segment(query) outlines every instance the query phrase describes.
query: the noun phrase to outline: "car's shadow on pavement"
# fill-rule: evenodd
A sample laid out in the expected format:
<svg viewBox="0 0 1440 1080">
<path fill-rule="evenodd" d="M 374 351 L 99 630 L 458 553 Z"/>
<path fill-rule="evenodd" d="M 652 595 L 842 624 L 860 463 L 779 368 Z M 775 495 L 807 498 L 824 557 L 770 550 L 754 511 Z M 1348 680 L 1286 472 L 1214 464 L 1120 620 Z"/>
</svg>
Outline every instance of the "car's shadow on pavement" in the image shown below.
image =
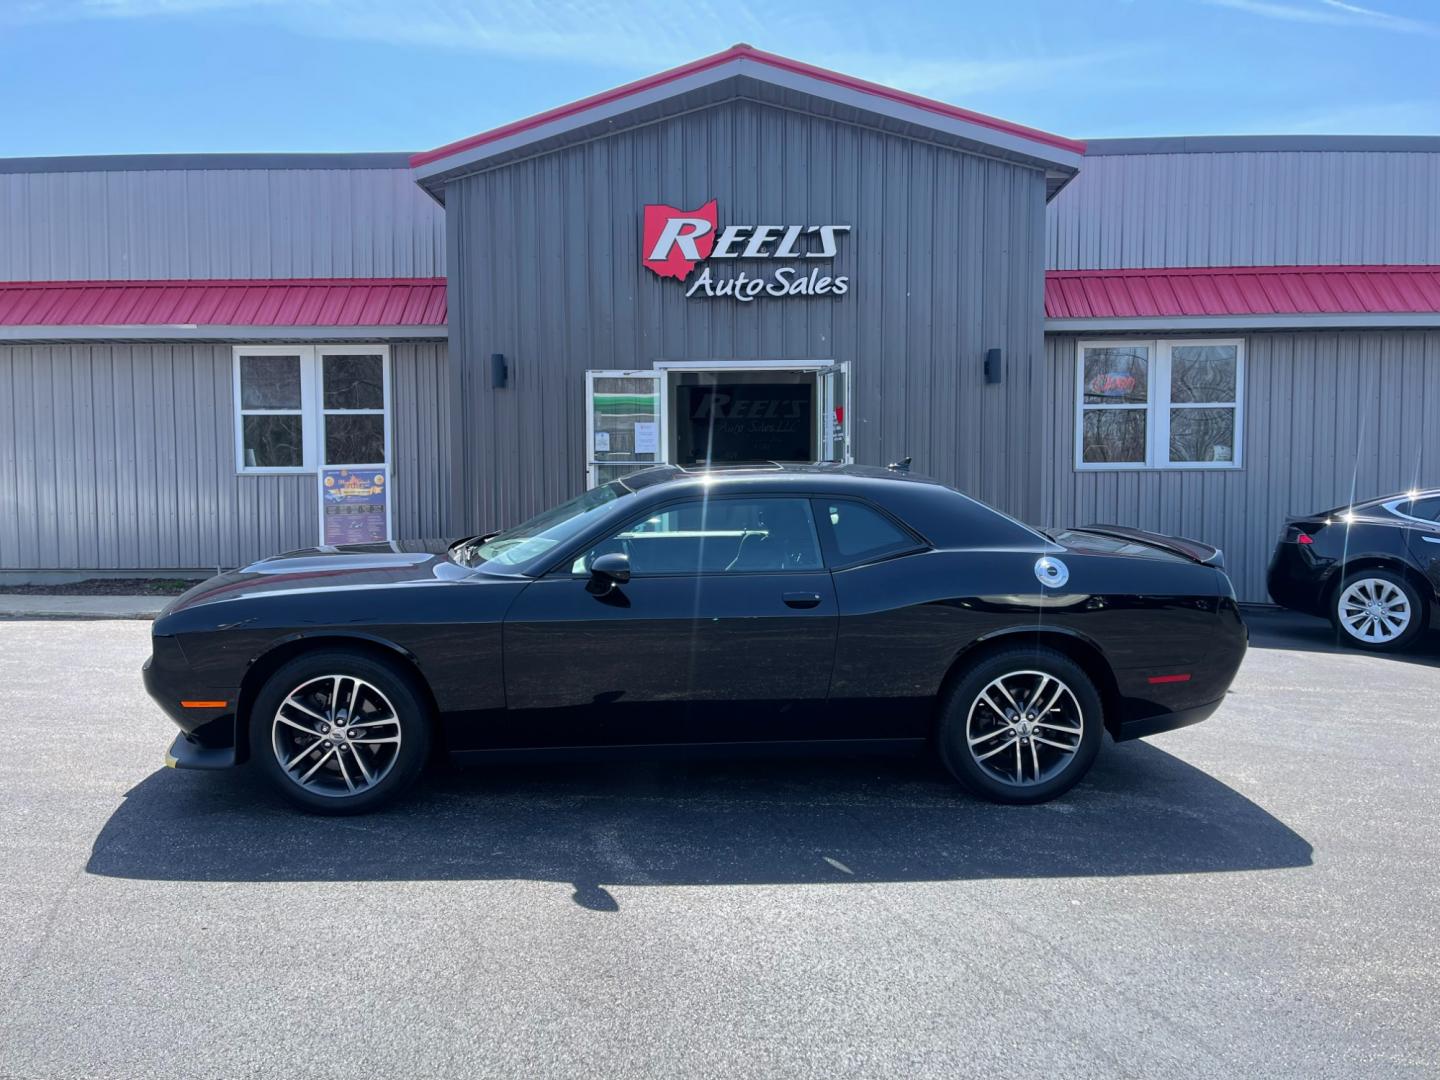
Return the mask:
<svg viewBox="0 0 1440 1080">
<path fill-rule="evenodd" d="M 1435 667 L 1440 667 L 1440 631 L 1428 630 L 1404 649 L 1392 652 L 1378 652 L 1347 645 L 1341 632 L 1325 619 L 1285 610 L 1246 609 L 1244 616 L 1250 631 L 1249 643 L 1252 648 L 1294 650 L 1376 658 L 1388 661 Z"/>
<path fill-rule="evenodd" d="M 88 872 L 115 877 L 186 881 L 549 880 L 573 884 L 576 903 L 602 910 L 616 907 L 605 886 L 892 882 L 1064 876 L 1110 876 L 1261 870 L 1309 866 L 1313 849 L 1302 837 L 1242 795 L 1175 757 L 1145 743 L 1106 746 L 1089 779 L 1056 802 L 1031 808 L 1000 807 L 969 798 L 930 759 L 868 759 L 488 767 L 442 772 L 399 806 L 367 817 L 329 818 L 306 815 L 280 804 L 249 768 L 219 774 L 159 770 L 132 789 L 93 843 Z"/>
</svg>

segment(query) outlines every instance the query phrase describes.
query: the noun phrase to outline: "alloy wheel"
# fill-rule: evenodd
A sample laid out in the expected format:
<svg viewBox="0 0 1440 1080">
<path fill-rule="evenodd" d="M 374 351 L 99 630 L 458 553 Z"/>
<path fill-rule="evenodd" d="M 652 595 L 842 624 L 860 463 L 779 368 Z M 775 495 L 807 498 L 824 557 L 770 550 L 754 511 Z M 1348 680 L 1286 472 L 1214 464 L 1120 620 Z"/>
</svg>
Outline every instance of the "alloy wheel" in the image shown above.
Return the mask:
<svg viewBox="0 0 1440 1080">
<path fill-rule="evenodd" d="M 1083 714 L 1073 690 L 1061 680 L 1045 672 L 1024 670 L 1007 673 L 988 683 L 973 700 L 966 718 L 966 742 L 973 760 L 990 776 L 1008 786 L 1027 787 L 1043 783 L 1062 773 L 1074 760 L 1083 736 Z"/>
<path fill-rule="evenodd" d="M 386 695 L 372 683 L 350 675 L 334 674 L 313 677 L 296 687 L 283 699 L 272 721 L 272 747 L 283 772 L 293 783 L 313 794 L 338 798 L 355 795 L 374 787 L 388 775 L 398 759 L 401 740 L 400 718 Z"/>
<path fill-rule="evenodd" d="M 1337 613 L 1340 624 L 1352 637 L 1368 644 L 1387 644 L 1402 635 L 1410 625 L 1412 616 L 1411 603 L 1405 592 L 1393 582 L 1382 578 L 1363 578 L 1350 583 L 1340 594 L 1337 604 Z"/>
</svg>

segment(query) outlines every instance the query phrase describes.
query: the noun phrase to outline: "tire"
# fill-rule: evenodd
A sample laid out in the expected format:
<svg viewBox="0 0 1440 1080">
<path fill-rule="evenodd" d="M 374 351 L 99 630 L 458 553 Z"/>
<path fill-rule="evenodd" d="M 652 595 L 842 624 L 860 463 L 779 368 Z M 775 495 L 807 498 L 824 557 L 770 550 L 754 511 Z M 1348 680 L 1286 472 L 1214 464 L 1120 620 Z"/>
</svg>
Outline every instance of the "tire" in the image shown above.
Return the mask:
<svg viewBox="0 0 1440 1080">
<path fill-rule="evenodd" d="M 1426 617 L 1424 602 L 1417 589 L 1402 575 L 1387 570 L 1372 569 L 1349 574 L 1334 591 L 1329 604 L 1329 616 L 1341 640 L 1353 646 L 1374 651 L 1400 650 L 1414 641 L 1424 628 Z"/>
<path fill-rule="evenodd" d="M 369 812 L 395 800 L 416 782 L 430 753 L 431 721 L 428 708 L 408 674 L 367 654 L 342 649 L 304 654 L 282 666 L 267 680 L 250 711 L 249 732 L 251 759 L 281 794 L 300 807 L 316 813 L 339 815 Z M 353 715 L 348 711 L 358 700 L 359 712 Z"/>
<path fill-rule="evenodd" d="M 938 742 L 941 759 L 960 784 L 973 794 L 1001 804 L 1028 805 L 1052 800 L 1067 791 L 1088 773 L 1098 752 L 1104 729 L 1103 705 L 1093 682 L 1073 659 L 1049 648 L 1013 648 L 981 659 L 947 686 L 940 703 Z M 1024 708 L 1018 714 L 1018 724 L 1000 710 L 1016 714 L 1011 705 L 1028 705 L 1032 695 L 1054 704 L 1032 720 Z"/>
</svg>

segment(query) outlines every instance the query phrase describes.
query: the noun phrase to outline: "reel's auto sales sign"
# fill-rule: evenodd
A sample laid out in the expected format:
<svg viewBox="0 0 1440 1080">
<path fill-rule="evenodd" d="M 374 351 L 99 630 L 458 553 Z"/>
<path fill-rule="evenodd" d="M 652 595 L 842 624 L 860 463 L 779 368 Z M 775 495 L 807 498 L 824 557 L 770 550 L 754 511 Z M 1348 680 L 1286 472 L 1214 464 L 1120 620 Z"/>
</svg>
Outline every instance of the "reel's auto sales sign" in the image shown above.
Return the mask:
<svg viewBox="0 0 1440 1080">
<path fill-rule="evenodd" d="M 847 276 L 831 276 L 819 267 L 805 268 L 809 260 L 834 260 L 839 235 L 850 232 L 849 225 L 757 225 L 729 224 L 720 230 L 716 199 L 691 212 L 667 205 L 651 204 L 644 207 L 642 254 L 644 266 L 660 277 L 672 277 L 684 283 L 701 263 L 701 273 L 686 285 L 686 297 L 730 297 L 746 303 L 761 297 L 843 296 L 850 289 Z M 787 260 L 799 265 L 782 265 L 771 271 L 753 275 L 745 270 L 724 277 L 719 260 Z"/>
</svg>

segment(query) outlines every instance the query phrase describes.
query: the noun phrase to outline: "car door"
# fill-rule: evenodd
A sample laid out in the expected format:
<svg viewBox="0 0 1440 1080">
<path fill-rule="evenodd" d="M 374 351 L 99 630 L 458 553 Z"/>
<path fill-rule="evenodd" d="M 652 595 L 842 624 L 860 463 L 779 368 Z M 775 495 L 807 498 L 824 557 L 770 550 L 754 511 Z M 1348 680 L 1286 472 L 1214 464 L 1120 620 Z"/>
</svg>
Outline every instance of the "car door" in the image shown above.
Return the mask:
<svg viewBox="0 0 1440 1080">
<path fill-rule="evenodd" d="M 810 737 L 817 731 L 833 667 L 837 619 L 833 585 L 823 559 L 809 500 L 776 494 L 685 499 L 649 510 L 526 588 L 507 614 L 503 630 L 508 738 L 518 745 L 594 745 L 752 741 Z M 587 591 L 588 567 L 599 554 L 622 552 L 630 559 L 631 579 L 602 597 Z"/>
<path fill-rule="evenodd" d="M 836 660 L 828 707 L 828 724 L 838 737 L 854 739 L 916 739 L 926 737 L 933 723 L 935 685 L 929 674 L 949 662 L 947 638 L 934 632 L 935 621 L 955 613 L 934 603 L 937 591 L 951 588 L 955 567 L 928 550 L 928 545 L 905 525 L 868 501 L 844 497 L 815 499 L 814 507 L 836 591 L 838 618 Z"/>
<path fill-rule="evenodd" d="M 1397 514 L 1407 518 L 1411 527 L 1406 530 L 1409 546 L 1416 562 L 1431 583 L 1434 595 L 1440 596 L 1440 494 L 1427 494 L 1418 498 L 1399 500 L 1387 505 Z"/>
</svg>

